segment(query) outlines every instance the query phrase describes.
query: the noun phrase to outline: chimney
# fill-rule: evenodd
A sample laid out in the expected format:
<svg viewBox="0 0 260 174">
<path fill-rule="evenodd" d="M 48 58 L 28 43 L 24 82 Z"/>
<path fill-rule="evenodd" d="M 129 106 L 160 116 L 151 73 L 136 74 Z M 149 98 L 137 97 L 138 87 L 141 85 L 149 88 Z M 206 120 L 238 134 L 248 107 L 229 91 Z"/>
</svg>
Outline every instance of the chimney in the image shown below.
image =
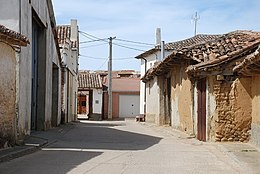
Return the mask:
<svg viewBox="0 0 260 174">
<path fill-rule="evenodd" d="M 75 19 L 71 19 L 71 39 L 70 37 L 71 41 L 77 41 L 78 39 L 78 31 L 77 20 Z"/>
<path fill-rule="evenodd" d="M 165 56 L 165 41 L 162 41 L 161 44 L 161 59 L 159 60 L 164 60 Z"/>
<path fill-rule="evenodd" d="M 160 45 L 161 43 L 161 28 L 157 28 L 156 31 L 156 45 Z"/>
</svg>

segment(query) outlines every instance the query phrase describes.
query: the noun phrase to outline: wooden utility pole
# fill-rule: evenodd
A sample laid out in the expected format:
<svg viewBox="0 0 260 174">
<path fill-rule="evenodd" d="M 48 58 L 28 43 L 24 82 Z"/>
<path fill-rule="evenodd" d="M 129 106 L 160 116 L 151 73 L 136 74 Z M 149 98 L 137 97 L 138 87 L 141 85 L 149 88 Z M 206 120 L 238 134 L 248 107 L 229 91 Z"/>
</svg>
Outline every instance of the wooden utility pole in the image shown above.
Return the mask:
<svg viewBox="0 0 260 174">
<path fill-rule="evenodd" d="M 112 40 L 116 38 L 117 37 L 110 37 L 109 40 L 109 55 L 108 70 L 108 75 L 109 79 L 108 84 L 108 119 L 111 120 L 112 120 L 113 116 L 112 118 L 112 100 L 113 102 L 112 97 Z"/>
</svg>

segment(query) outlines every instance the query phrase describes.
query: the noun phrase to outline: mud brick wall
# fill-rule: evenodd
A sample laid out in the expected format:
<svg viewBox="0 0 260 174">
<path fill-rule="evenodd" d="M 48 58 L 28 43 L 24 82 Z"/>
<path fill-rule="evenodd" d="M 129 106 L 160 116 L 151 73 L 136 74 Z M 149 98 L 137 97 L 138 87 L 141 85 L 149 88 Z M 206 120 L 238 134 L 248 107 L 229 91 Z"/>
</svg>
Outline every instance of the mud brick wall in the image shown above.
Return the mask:
<svg viewBox="0 0 260 174">
<path fill-rule="evenodd" d="M 237 79 L 233 82 L 221 81 L 215 81 L 214 88 L 214 94 L 216 98 L 216 107 L 215 134 L 215 141 L 220 142 L 231 141 L 236 141 L 245 142 L 249 141 L 251 128 L 252 114 L 251 116 L 252 109 L 251 86 L 251 78 L 246 78 L 242 79 Z"/>
<path fill-rule="evenodd" d="M 15 114 L 16 92 L 16 71 L 15 73 L 16 64 L 15 53 L 13 49 L 8 45 L 4 43 L 0 42 L 0 53 L 1 51 L 0 58 L 0 148 L 11 145 L 13 145 L 15 141 L 15 131 L 14 131 L 16 112 Z"/>
</svg>

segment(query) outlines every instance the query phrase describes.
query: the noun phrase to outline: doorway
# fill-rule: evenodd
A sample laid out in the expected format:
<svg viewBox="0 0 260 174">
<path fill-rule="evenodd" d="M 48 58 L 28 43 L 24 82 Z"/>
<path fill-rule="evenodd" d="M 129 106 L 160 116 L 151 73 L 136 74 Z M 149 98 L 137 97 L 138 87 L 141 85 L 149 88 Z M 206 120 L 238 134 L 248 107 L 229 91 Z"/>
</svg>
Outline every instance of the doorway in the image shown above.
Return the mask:
<svg viewBox="0 0 260 174">
<path fill-rule="evenodd" d="M 198 112 L 197 129 L 198 129 L 197 136 L 198 140 L 202 141 L 206 141 L 206 78 L 205 78 L 198 80 L 197 86 L 198 92 Z"/>
</svg>

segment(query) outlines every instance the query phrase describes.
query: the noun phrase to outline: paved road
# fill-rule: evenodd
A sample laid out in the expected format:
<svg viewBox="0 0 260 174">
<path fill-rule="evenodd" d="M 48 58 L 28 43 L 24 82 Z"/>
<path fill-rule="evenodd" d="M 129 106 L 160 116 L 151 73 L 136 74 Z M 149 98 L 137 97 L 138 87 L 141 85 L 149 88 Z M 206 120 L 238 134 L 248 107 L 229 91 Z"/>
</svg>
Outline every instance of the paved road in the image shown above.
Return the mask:
<svg viewBox="0 0 260 174">
<path fill-rule="evenodd" d="M 137 123 L 132 120 L 109 122 L 108 121 L 98 122 L 91 122 L 87 121 L 80 123 L 75 123 L 48 131 L 39 133 L 36 136 L 48 139 L 50 143 L 41 150 L 29 155 L 24 156 L 14 160 L 0 164 L 0 174 L 63 174 L 67 173 L 74 174 L 164 174 L 190 173 L 195 174 L 197 173 L 202 174 L 221 173 L 225 174 L 240 173 L 246 173 L 246 168 L 241 164 L 220 151 L 216 146 L 209 143 L 202 143 L 194 139 L 188 139 L 177 132 L 170 132 L 166 129 L 141 123 Z"/>
</svg>

